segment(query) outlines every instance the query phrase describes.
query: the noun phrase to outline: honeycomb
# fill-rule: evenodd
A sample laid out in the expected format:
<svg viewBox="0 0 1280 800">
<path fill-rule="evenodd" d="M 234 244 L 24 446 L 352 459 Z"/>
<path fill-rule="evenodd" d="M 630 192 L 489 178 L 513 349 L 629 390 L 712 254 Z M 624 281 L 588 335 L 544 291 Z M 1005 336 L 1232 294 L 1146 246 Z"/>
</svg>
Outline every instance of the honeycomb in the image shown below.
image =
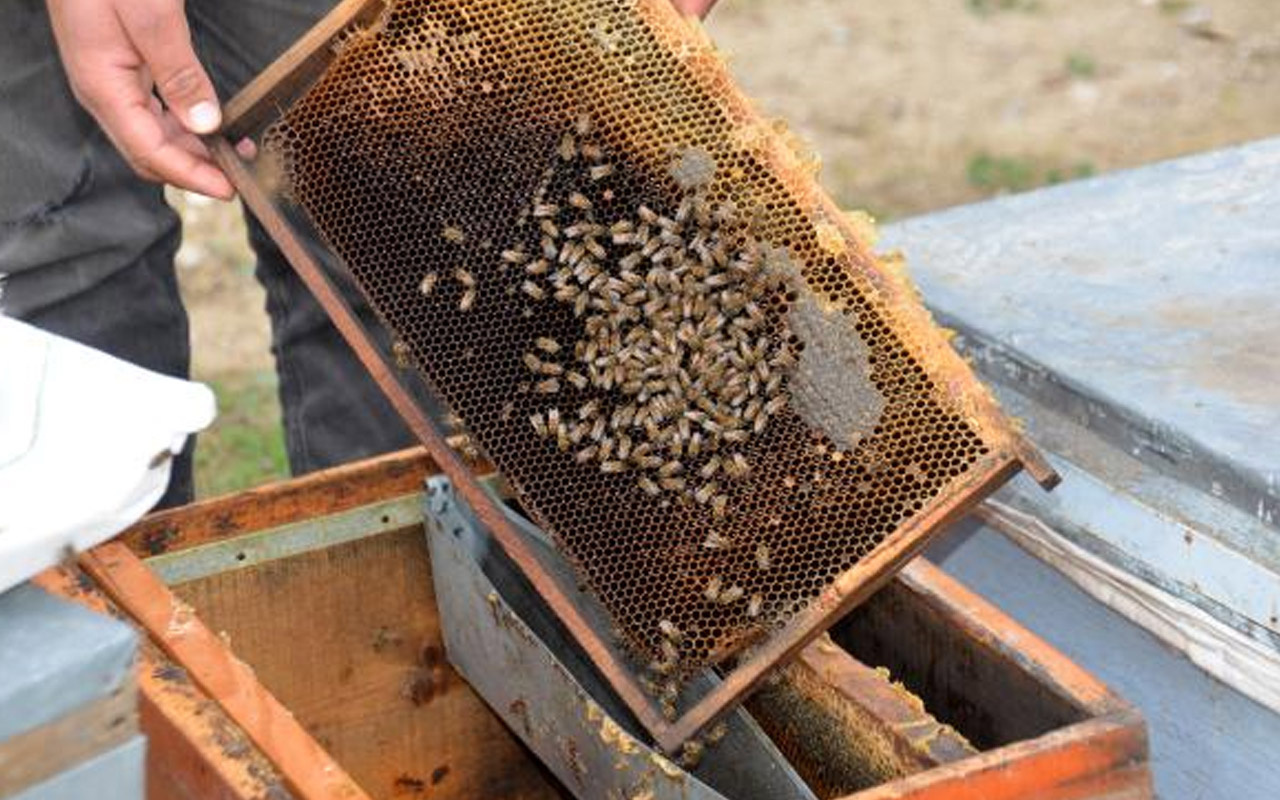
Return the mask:
<svg viewBox="0 0 1280 800">
<path fill-rule="evenodd" d="M 979 387 L 934 356 L 946 346 L 887 267 L 874 261 L 772 126 L 759 119 L 733 87 L 714 49 L 660 0 L 404 0 L 390 4 L 378 21 L 335 39 L 332 63 L 262 134 L 263 163 L 275 164 L 280 201 L 297 206 L 346 266 L 396 338 L 400 365 L 416 369 L 506 479 L 612 616 L 618 637 L 648 669 L 648 684 L 672 718 L 680 680 L 768 639 L 886 540 L 965 487 L 967 473 L 1004 444 L 1002 429 L 980 422 L 965 398 Z"/>
</svg>

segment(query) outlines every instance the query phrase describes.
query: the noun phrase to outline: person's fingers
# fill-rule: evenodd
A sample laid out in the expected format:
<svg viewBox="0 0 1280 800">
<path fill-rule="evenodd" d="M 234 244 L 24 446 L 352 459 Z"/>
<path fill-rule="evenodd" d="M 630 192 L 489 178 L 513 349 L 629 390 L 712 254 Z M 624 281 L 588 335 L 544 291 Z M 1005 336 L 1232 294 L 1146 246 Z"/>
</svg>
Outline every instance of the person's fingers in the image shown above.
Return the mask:
<svg viewBox="0 0 1280 800">
<path fill-rule="evenodd" d="M 221 123 L 221 114 L 212 82 L 195 55 L 183 6 L 181 0 L 135 0 L 117 5 L 117 13 L 128 36 L 149 70 L 159 95 L 187 129 L 196 134 L 213 133 Z"/>
<path fill-rule="evenodd" d="M 715 4 L 717 0 L 671 0 L 672 4 L 683 14 L 705 18 L 711 9 Z"/>
<path fill-rule="evenodd" d="M 255 142 L 248 138 L 242 138 L 235 146 L 236 151 L 241 158 L 247 161 L 252 161 L 257 158 L 258 148 Z"/>
<path fill-rule="evenodd" d="M 165 120 L 147 100 L 135 96 L 128 101 L 100 107 L 98 111 L 101 124 L 133 168 L 145 177 L 220 199 L 230 199 L 234 193 L 229 181 L 211 161 L 198 139 L 183 129 L 176 119 Z"/>
</svg>

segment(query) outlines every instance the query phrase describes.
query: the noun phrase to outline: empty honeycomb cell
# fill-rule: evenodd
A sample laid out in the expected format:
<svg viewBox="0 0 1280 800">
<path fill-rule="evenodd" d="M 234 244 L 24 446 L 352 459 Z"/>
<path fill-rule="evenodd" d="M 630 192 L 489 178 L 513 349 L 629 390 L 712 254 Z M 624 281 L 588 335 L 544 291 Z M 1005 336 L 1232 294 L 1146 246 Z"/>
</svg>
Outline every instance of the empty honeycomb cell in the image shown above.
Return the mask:
<svg viewBox="0 0 1280 800">
<path fill-rule="evenodd" d="M 399 0 L 374 24 L 342 35 L 330 66 L 265 130 L 262 147 L 279 201 L 295 204 L 343 262 L 429 386 L 516 491 L 523 507 L 551 536 L 610 614 L 624 645 L 655 674 L 654 687 L 723 661 L 786 625 L 842 574 L 873 553 L 884 539 L 942 500 L 991 448 L 984 431 L 919 361 L 920 333 L 891 313 L 877 268 L 823 208 L 815 187 L 785 174 L 787 156 L 733 93 L 714 56 L 644 0 Z"/>
</svg>

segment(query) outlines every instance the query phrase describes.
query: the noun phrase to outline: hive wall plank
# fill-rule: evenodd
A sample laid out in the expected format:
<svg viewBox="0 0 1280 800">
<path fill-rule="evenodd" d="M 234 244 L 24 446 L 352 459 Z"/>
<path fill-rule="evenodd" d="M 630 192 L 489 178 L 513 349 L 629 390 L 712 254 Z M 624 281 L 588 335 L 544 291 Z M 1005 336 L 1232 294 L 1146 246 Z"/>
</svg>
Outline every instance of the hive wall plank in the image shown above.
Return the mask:
<svg viewBox="0 0 1280 800">
<path fill-rule="evenodd" d="M 426 548 L 420 528 L 414 527 L 178 584 L 173 589 L 254 668 L 258 677 L 374 798 L 428 795 L 434 798 L 557 798 L 562 796 L 522 747 L 446 661 Z"/>
</svg>

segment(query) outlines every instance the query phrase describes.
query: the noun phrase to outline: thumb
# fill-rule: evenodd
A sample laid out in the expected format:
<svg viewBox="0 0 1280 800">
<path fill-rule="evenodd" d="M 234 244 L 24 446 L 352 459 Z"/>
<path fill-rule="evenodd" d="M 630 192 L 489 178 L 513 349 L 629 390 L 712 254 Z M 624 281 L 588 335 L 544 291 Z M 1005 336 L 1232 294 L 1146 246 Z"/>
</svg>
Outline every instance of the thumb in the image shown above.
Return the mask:
<svg viewBox="0 0 1280 800">
<path fill-rule="evenodd" d="M 191 37 L 181 0 L 146 0 L 119 4 L 118 11 L 122 24 L 154 80 L 157 92 L 180 122 L 192 133 L 207 134 L 216 130 L 221 123 L 221 113 L 212 82 L 196 57 L 191 41 Z"/>
</svg>

